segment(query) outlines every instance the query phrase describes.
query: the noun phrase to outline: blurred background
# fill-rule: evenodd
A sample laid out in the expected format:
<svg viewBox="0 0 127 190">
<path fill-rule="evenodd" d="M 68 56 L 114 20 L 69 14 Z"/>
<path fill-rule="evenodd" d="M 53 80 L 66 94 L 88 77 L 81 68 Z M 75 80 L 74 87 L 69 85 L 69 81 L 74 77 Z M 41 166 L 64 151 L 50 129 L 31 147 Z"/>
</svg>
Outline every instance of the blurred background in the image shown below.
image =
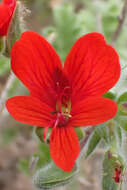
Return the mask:
<svg viewBox="0 0 127 190">
<path fill-rule="evenodd" d="M 105 35 L 107 42 L 113 45 L 118 52 L 120 56 L 122 67 L 122 76 L 120 81 L 116 87 L 112 91 L 118 94 L 125 90 L 127 86 L 127 76 L 126 72 L 127 58 L 127 21 L 126 17 L 127 13 L 127 0 L 20 0 L 24 7 L 23 11 L 21 14 L 24 30 L 31 30 L 39 33 L 49 40 L 59 54 L 63 62 L 71 47 L 78 38 L 83 35 L 90 32 L 99 32 Z M 0 59 L 0 95 L 3 99 L 3 107 L 0 113 L 0 190 L 36 190 L 32 183 L 32 175 L 28 171 L 28 161 L 31 157 L 39 148 L 33 136 L 32 127 L 21 124 L 17 122 L 9 116 L 4 106 L 4 103 L 7 98 L 18 94 L 23 95 L 28 93 L 24 86 L 13 76 L 9 78 L 10 68 L 9 59 L 1 56 Z M 80 162 L 80 172 L 76 175 L 74 180 L 70 184 L 69 186 L 65 186 L 57 189 L 74 190 L 101 190 L 101 184 L 103 153 L 103 147 L 98 147 L 96 151 L 90 158 L 86 160 L 82 159 Z M 8 80 L 10 81 L 10 84 L 6 85 Z"/>
</svg>

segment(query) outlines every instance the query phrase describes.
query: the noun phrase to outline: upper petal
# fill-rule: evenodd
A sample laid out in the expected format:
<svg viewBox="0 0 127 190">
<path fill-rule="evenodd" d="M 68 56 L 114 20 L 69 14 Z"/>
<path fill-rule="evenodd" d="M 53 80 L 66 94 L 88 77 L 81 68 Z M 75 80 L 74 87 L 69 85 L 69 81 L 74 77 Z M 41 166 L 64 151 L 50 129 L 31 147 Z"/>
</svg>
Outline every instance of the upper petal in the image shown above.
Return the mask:
<svg viewBox="0 0 127 190">
<path fill-rule="evenodd" d="M 61 168 L 63 170 L 67 172 L 70 172 L 72 169 L 78 156 L 80 152 L 80 146 L 78 140 L 78 138 L 73 128 L 69 126 L 65 126 L 67 127 L 57 127 L 53 129 L 51 134 L 50 141 L 50 153 L 52 158 L 57 166 Z"/>
<path fill-rule="evenodd" d="M 91 33 L 84 36 L 77 40 L 77 41 L 73 46 L 71 50 L 66 59 L 65 64 L 64 70 L 65 70 L 69 77 L 70 81 L 73 91 L 72 97 L 77 100 L 78 100 L 78 98 L 82 99 L 87 96 L 87 97 L 90 96 L 101 95 L 108 91 L 111 87 L 112 88 L 119 78 L 120 76 L 120 70 L 119 57 L 117 53 L 114 49 L 114 48 L 109 45 L 107 45 L 105 39 L 104 41 L 104 36 L 98 33 Z"/>
<path fill-rule="evenodd" d="M 96 97 L 92 98 L 88 98 L 78 103 L 73 106 L 72 107 L 71 111 L 72 119 L 72 123 L 70 123 L 74 126 L 82 126 L 95 125 L 103 123 L 110 119 L 114 117 L 117 111 L 117 104 L 113 101 L 109 99 L 100 97 Z"/>
<path fill-rule="evenodd" d="M 16 6 L 16 0 L 5 0 L 1 3 L 0 4 L 0 36 L 3 36 L 7 34 L 8 28 L 11 21 L 11 19 L 13 15 L 14 10 Z"/>
<path fill-rule="evenodd" d="M 11 63 L 12 69 L 13 71 L 16 75 L 27 87 L 30 91 L 32 95 L 37 97 L 41 99 L 43 101 L 47 103 L 55 102 L 54 98 L 53 100 L 54 94 L 53 88 L 54 84 L 54 76 L 56 72 L 56 70 L 62 69 L 62 65 L 58 55 L 57 54 L 53 48 L 43 37 L 38 34 L 33 32 L 28 31 L 23 33 L 19 41 L 16 42 L 13 47 L 11 53 Z"/>
<path fill-rule="evenodd" d="M 54 110 L 47 105 L 36 98 L 28 96 L 19 96 L 11 98 L 6 102 L 6 106 L 8 110 L 8 111 L 14 119 L 23 123 L 44 127 L 46 127 L 49 123 L 52 118 L 52 114 L 50 113 Z"/>
</svg>

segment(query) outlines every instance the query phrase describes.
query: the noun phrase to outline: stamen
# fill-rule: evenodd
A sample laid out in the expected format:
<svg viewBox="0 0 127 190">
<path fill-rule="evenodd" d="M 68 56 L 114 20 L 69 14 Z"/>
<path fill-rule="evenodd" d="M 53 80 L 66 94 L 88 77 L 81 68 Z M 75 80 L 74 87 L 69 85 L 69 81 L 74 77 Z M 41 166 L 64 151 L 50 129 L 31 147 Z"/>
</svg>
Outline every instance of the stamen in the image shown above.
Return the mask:
<svg viewBox="0 0 127 190">
<path fill-rule="evenodd" d="M 49 127 L 53 127 L 53 131 L 56 127 L 61 127 L 65 126 L 68 122 L 69 118 L 73 117 L 69 114 L 70 101 L 69 103 L 70 95 L 70 86 L 62 86 L 65 84 L 60 84 L 57 80 L 56 85 L 57 101 L 56 107 L 56 111 L 50 113 L 54 115 L 54 120 L 52 120 L 52 121 L 48 127 L 46 127 L 43 135 L 43 139 L 45 140 L 46 134 Z"/>
<path fill-rule="evenodd" d="M 71 115 L 67 113 L 63 113 L 64 116 L 71 118 L 72 116 Z"/>
</svg>

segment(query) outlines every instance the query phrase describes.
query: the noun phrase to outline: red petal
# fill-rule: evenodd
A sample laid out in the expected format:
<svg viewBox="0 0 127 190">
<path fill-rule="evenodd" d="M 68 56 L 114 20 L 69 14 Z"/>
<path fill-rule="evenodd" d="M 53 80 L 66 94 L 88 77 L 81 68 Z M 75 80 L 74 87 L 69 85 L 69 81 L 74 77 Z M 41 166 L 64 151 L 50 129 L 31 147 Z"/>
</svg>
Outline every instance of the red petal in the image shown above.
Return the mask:
<svg viewBox="0 0 127 190">
<path fill-rule="evenodd" d="M 96 97 L 94 98 L 89 98 L 84 100 L 73 106 L 72 107 L 71 113 L 72 117 L 72 125 L 77 126 L 81 126 L 96 125 L 104 122 L 114 117 L 117 111 L 117 107 L 116 103 L 109 99 L 104 98 L 100 97 Z"/>
<path fill-rule="evenodd" d="M 3 36 L 7 34 L 9 25 L 11 21 L 11 19 L 13 15 L 14 10 L 16 6 L 16 0 L 5 0 L 1 3 L 0 4 L 0 36 Z"/>
<path fill-rule="evenodd" d="M 16 0 L 3 0 L 3 3 L 7 5 L 11 6 L 16 3 Z"/>
<path fill-rule="evenodd" d="M 57 166 L 61 168 L 63 170 L 67 172 L 70 172 L 72 169 L 78 156 L 80 152 L 80 146 L 78 140 L 78 138 L 73 128 L 69 126 L 65 126 L 67 127 L 57 127 L 53 129 L 51 134 L 50 141 L 50 153 L 52 158 Z"/>
<path fill-rule="evenodd" d="M 20 121 L 20 122 L 28 124 L 33 125 L 44 127 L 47 126 L 47 125 L 52 118 L 52 114 L 50 114 L 53 110 L 47 105 L 43 103 L 39 100 L 36 98 L 28 96 L 19 96 L 11 98 L 6 102 L 6 106 L 9 112 L 15 120 Z"/>
<path fill-rule="evenodd" d="M 73 98 L 77 100 L 78 102 L 78 98 L 80 99 L 84 99 L 84 97 L 89 96 L 102 95 L 115 85 L 120 76 L 120 69 L 119 58 L 117 52 L 109 45 L 107 45 L 104 39 L 104 36 L 98 33 L 91 33 L 82 37 L 75 43 L 66 59 L 65 64 L 65 70 L 68 74 L 73 91 Z"/>
<path fill-rule="evenodd" d="M 35 96 L 39 98 L 44 102 L 51 105 L 56 103 L 54 99 L 55 99 L 55 93 L 53 90 L 54 81 L 53 81 L 56 70 L 61 69 L 62 69 L 62 65 L 60 60 L 57 54 L 53 48 L 43 37 L 38 34 L 33 32 L 28 31 L 23 33 L 19 41 L 15 43 L 15 44 L 12 49 L 11 56 L 12 60 L 11 58 L 12 69 L 17 76 L 28 88 L 33 96 Z"/>
</svg>

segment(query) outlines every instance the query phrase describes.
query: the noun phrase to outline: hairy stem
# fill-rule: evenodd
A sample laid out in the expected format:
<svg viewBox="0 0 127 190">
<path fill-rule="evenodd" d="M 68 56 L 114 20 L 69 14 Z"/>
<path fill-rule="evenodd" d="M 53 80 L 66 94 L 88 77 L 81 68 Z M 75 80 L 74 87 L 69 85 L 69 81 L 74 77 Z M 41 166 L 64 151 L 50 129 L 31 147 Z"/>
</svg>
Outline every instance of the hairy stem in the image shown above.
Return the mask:
<svg viewBox="0 0 127 190">
<path fill-rule="evenodd" d="M 5 102 L 7 98 L 8 94 L 8 92 L 10 89 L 15 79 L 14 73 L 13 75 L 11 72 L 6 83 L 2 92 L 0 96 L 0 114 L 2 114 L 4 108 Z"/>
</svg>

